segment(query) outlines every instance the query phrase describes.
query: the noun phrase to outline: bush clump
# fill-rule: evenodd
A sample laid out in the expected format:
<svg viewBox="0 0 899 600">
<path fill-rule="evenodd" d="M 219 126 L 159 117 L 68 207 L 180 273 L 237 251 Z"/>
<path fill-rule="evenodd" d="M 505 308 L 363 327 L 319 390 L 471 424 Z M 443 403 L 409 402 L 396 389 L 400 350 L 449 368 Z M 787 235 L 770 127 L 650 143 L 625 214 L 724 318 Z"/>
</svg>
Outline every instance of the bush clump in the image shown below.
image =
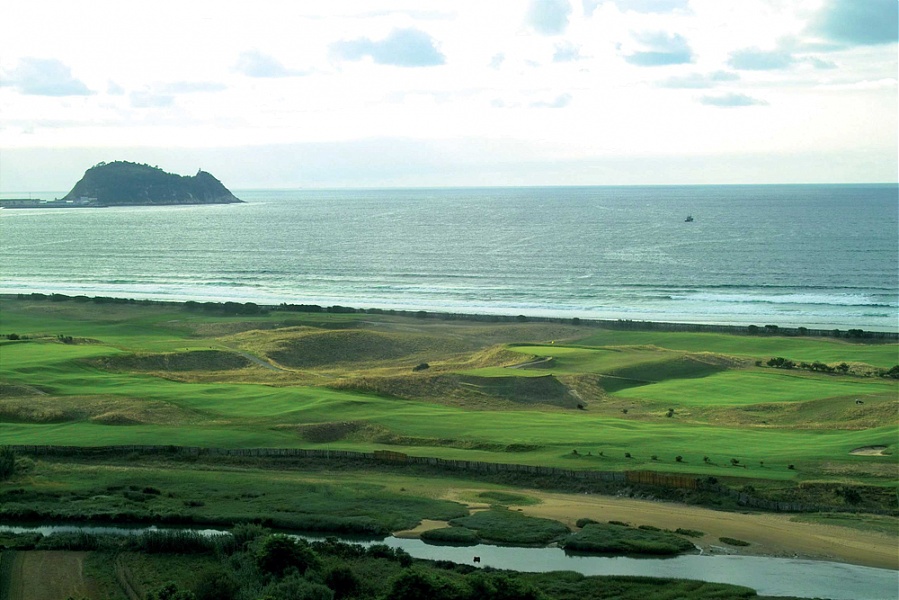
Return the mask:
<svg viewBox="0 0 899 600">
<path fill-rule="evenodd" d="M 477 532 L 465 527 L 449 527 L 425 531 L 421 533 L 420 538 L 425 542 L 441 544 L 464 545 L 475 545 L 479 543 L 480 539 Z"/>
<path fill-rule="evenodd" d="M 611 554 L 628 554 L 673 555 L 694 550 L 694 546 L 691 542 L 670 533 L 622 526 L 595 523 L 587 525 L 580 531 L 571 535 L 564 541 L 563 546 L 566 551 Z"/>
<path fill-rule="evenodd" d="M 720 537 L 719 540 L 723 543 L 733 546 L 743 547 L 751 545 L 746 541 L 738 539 L 727 537 Z"/>
</svg>

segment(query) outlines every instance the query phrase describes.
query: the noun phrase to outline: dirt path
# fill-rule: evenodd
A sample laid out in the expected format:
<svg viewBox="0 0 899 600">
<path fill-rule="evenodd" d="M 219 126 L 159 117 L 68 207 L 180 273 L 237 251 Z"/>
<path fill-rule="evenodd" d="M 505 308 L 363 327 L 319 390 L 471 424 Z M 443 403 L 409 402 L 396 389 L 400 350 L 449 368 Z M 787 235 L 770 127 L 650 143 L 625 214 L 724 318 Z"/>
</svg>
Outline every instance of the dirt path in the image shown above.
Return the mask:
<svg viewBox="0 0 899 600">
<path fill-rule="evenodd" d="M 60 551 L 29 551 L 16 553 L 13 564 L 9 592 L 9 600 L 60 600 L 70 597 L 91 597 L 94 591 L 89 581 L 84 578 L 83 565 L 87 552 Z"/>
<path fill-rule="evenodd" d="M 899 569 L 899 538 L 876 532 L 861 531 L 833 525 L 793 522 L 789 514 L 745 513 L 725 512 L 677 504 L 618 498 L 608 496 L 557 494 L 531 490 L 521 490 L 524 494 L 541 499 L 541 504 L 520 507 L 524 514 L 560 520 L 573 528 L 577 519 L 585 517 L 602 522 L 613 520 L 627 522 L 633 525 L 649 525 L 667 529 L 685 528 L 703 531 L 705 536 L 693 539 L 705 552 L 810 558 L 836 561 L 882 568 Z M 738 548 L 727 546 L 719 541 L 719 537 L 730 537 L 750 542 L 751 546 Z"/>
</svg>

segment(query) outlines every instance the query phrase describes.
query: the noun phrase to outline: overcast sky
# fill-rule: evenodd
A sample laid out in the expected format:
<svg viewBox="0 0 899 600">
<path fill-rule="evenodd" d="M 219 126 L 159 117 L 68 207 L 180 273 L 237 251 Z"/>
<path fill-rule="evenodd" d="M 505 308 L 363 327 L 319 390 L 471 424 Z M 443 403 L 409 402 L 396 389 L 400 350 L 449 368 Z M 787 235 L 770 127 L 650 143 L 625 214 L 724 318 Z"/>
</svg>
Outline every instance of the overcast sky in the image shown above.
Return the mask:
<svg viewBox="0 0 899 600">
<path fill-rule="evenodd" d="M 149 163 L 182 175 L 207 169 L 231 188 L 728 183 L 897 182 L 897 0 L 559 0 L 171 1 L 6 1 L 0 9 L 0 191 L 68 190 L 93 163 L 121 159 Z"/>
</svg>

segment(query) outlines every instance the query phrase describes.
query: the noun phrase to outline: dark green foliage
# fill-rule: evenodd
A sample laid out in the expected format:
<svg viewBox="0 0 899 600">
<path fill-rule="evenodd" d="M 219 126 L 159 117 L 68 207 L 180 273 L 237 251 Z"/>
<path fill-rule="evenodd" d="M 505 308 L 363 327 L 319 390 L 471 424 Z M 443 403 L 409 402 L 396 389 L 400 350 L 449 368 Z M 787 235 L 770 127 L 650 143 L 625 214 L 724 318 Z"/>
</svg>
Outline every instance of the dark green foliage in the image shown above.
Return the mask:
<svg viewBox="0 0 899 600">
<path fill-rule="evenodd" d="M 257 524 L 243 523 L 234 526 L 231 532 L 235 545 L 239 549 L 244 549 L 257 539 L 268 535 L 269 531 L 265 528 Z"/>
<path fill-rule="evenodd" d="M 681 528 L 674 529 L 676 534 L 685 535 L 691 537 L 702 537 L 706 534 L 704 532 L 697 530 Z"/>
<path fill-rule="evenodd" d="M 288 568 L 294 568 L 301 574 L 314 567 L 318 567 L 319 561 L 317 555 L 313 552 L 308 543 L 302 540 L 296 540 L 280 534 L 274 534 L 265 538 L 256 554 L 257 566 L 264 572 L 278 576 L 282 576 Z"/>
<path fill-rule="evenodd" d="M 181 530 L 158 530 L 156 531 L 146 531 L 139 535 L 131 538 L 131 543 L 134 548 L 140 551 L 150 553 L 201 553 L 210 552 L 217 546 L 214 537 L 208 537 L 196 532 Z"/>
<path fill-rule="evenodd" d="M 589 524 L 596 523 L 598 522 L 590 518 L 581 518 L 576 521 L 576 525 L 578 528 L 582 528 Z"/>
<path fill-rule="evenodd" d="M 489 574 L 479 572 L 472 575 L 469 579 L 470 590 L 467 598 L 474 600 L 542 600 L 547 597 L 534 587 L 517 576 L 505 573 Z"/>
<path fill-rule="evenodd" d="M 330 569 L 325 573 L 324 580 L 325 585 L 333 591 L 335 600 L 340 600 L 355 596 L 361 589 L 361 582 L 359 578 L 349 566 L 343 565 L 338 565 Z"/>
<path fill-rule="evenodd" d="M 205 572 L 201 577 L 194 589 L 196 600 L 233 600 L 236 598 L 240 588 L 240 584 L 234 575 L 224 570 L 215 570 Z"/>
<path fill-rule="evenodd" d="M 451 525 L 462 526 L 476 531 L 483 540 L 512 544 L 546 544 L 568 533 L 568 528 L 560 522 L 547 519 L 526 516 L 518 512 L 499 508 L 495 508 L 490 510 L 478 512 L 466 517 L 450 520 Z"/>
<path fill-rule="evenodd" d="M 6 480 L 12 477 L 15 471 L 15 452 L 7 446 L 0 447 L 0 481 Z"/>
<path fill-rule="evenodd" d="M 81 531 L 68 533 L 56 533 L 42 537 L 36 546 L 36 549 L 45 550 L 59 550 L 90 551 L 99 549 L 103 541 L 99 536 Z"/>
<path fill-rule="evenodd" d="M 110 163 L 101 163 L 87 170 L 82 178 L 64 198 L 64 200 L 75 200 L 82 197 L 96 198 L 97 205 L 105 206 L 114 205 L 155 205 L 178 204 L 228 203 L 241 202 L 219 181 L 208 173 L 201 171 L 192 177 L 167 173 L 157 167 L 123 161 L 117 161 Z"/>
<path fill-rule="evenodd" d="M 152 591 L 147 594 L 147 600 L 196 600 L 195 596 L 191 591 L 182 589 L 175 582 L 170 582 L 153 591 Z"/>
<path fill-rule="evenodd" d="M 454 583 L 438 574 L 419 568 L 413 568 L 403 572 L 393 580 L 388 593 L 384 596 L 385 600 L 459 600 L 463 598 L 462 593 Z"/>
<path fill-rule="evenodd" d="M 562 545 L 568 551 L 598 553 L 665 555 L 671 555 L 694 550 L 693 544 L 682 538 L 666 532 L 634 528 L 617 525 L 588 524 L 580 531 L 569 536 Z"/>
<path fill-rule="evenodd" d="M 398 562 L 401 566 L 406 567 L 412 564 L 412 557 L 405 551 L 399 548 L 392 548 L 384 544 L 372 544 L 366 551 L 367 556 L 375 558 L 381 558 Z"/>
<path fill-rule="evenodd" d="M 267 600 L 333 600 L 334 594 L 332 590 L 325 586 L 320 584 L 311 582 L 300 576 L 296 573 L 292 573 L 282 580 L 269 584 L 263 591 L 262 599 Z"/>
<path fill-rule="evenodd" d="M 773 357 L 768 360 L 766 364 L 771 367 L 778 368 L 787 369 L 791 369 L 795 367 L 795 362 L 791 360 L 781 357 Z"/>
</svg>

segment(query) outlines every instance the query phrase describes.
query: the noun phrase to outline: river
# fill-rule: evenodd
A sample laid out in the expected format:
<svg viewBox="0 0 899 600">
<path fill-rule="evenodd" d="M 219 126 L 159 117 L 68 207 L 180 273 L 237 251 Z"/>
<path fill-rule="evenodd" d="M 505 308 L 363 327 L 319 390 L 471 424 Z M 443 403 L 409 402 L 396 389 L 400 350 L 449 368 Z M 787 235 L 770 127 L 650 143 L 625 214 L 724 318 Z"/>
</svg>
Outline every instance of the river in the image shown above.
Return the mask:
<svg viewBox="0 0 899 600">
<path fill-rule="evenodd" d="M 838 600 L 896 600 L 899 596 L 899 571 L 831 562 L 781 558 L 726 555 L 689 555 L 672 558 L 642 558 L 568 555 L 561 548 L 529 548 L 483 545 L 460 547 L 428 544 L 418 539 L 397 538 L 392 536 L 377 542 L 340 538 L 343 542 L 364 544 L 381 543 L 406 551 L 415 558 L 450 561 L 471 565 L 475 556 L 480 558 L 478 566 L 527 572 L 572 571 L 587 575 L 621 575 L 692 579 L 746 586 L 766 596 L 792 596 Z M 50 534 L 81 531 L 98 534 L 129 535 L 163 528 L 145 527 L 61 525 L 23 526 L 0 525 L 0 532 Z M 189 529 L 205 535 L 227 534 L 221 529 Z M 308 540 L 324 539 L 324 536 L 298 535 Z"/>
</svg>

